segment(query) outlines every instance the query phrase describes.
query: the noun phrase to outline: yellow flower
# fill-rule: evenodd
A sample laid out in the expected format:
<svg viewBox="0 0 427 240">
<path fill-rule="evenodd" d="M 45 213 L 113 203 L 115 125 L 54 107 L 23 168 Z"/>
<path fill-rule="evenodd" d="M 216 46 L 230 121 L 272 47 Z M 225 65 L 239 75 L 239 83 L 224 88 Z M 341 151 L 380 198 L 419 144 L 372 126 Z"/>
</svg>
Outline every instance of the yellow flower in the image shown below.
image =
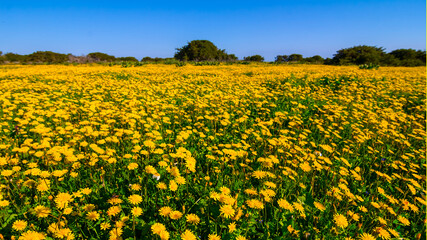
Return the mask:
<svg viewBox="0 0 427 240">
<path fill-rule="evenodd" d="M 22 234 L 19 238 L 19 240 L 42 240 L 46 239 L 46 237 L 44 233 L 41 233 L 29 230 L 29 231 L 26 232 Z"/>
<path fill-rule="evenodd" d="M 89 188 L 84 188 L 80 190 L 81 193 L 85 195 L 88 195 L 93 191 Z"/>
<path fill-rule="evenodd" d="M 161 231 L 159 235 L 160 239 L 163 240 L 168 240 L 170 236 L 169 232 L 165 231 Z"/>
<path fill-rule="evenodd" d="M 86 219 L 93 221 L 95 221 L 99 219 L 100 215 L 99 213 L 95 211 L 90 211 L 92 212 L 88 212 L 86 215 Z"/>
<path fill-rule="evenodd" d="M 197 240 L 196 236 L 189 230 L 185 230 L 185 232 L 181 234 L 181 239 L 184 240 Z"/>
<path fill-rule="evenodd" d="M 73 209 L 72 211 L 72 208 L 68 207 L 64 209 L 63 213 L 64 215 L 68 215 L 72 213 Z"/>
<path fill-rule="evenodd" d="M 279 207 L 280 207 L 289 211 L 292 212 L 294 211 L 294 208 L 287 200 L 283 199 L 279 199 L 278 202 Z"/>
<path fill-rule="evenodd" d="M 72 202 L 73 200 L 72 196 L 70 194 L 66 193 L 60 193 L 55 197 L 55 201 L 57 205 L 57 206 L 59 209 L 63 209 L 63 208 L 67 207 L 68 203 Z"/>
<path fill-rule="evenodd" d="M 51 211 L 49 208 L 42 206 L 38 206 L 33 209 L 34 216 L 35 215 L 39 218 L 43 218 L 48 217 Z"/>
<path fill-rule="evenodd" d="M 94 208 L 95 210 L 95 205 L 93 204 L 86 204 L 83 208 L 84 211 L 88 211 L 88 212 L 93 210 Z"/>
<path fill-rule="evenodd" d="M 166 231 L 166 228 L 163 224 L 159 223 L 154 223 L 151 227 L 151 231 L 155 234 L 159 235 L 162 231 Z"/>
<path fill-rule="evenodd" d="M 324 205 L 318 202 L 314 201 L 313 203 L 315 207 L 319 210 L 323 212 L 326 208 L 325 209 Z"/>
<path fill-rule="evenodd" d="M 107 214 L 110 216 L 114 216 L 118 214 L 121 210 L 122 209 L 118 206 L 114 206 L 110 207 L 107 211 Z"/>
<path fill-rule="evenodd" d="M 397 220 L 403 224 L 403 225 L 408 226 L 410 225 L 410 221 L 406 218 L 402 216 L 399 215 L 397 219 Z"/>
<path fill-rule="evenodd" d="M 134 194 L 130 196 L 129 195 L 128 199 L 131 204 L 136 205 L 142 202 L 142 197 L 139 195 Z"/>
<path fill-rule="evenodd" d="M 223 205 L 220 207 L 220 211 L 222 215 L 226 218 L 230 218 L 230 217 L 234 216 L 235 212 L 235 211 L 231 205 L 229 205 L 225 204 L 227 205 Z"/>
<path fill-rule="evenodd" d="M 180 219 L 181 218 L 183 214 L 179 211 L 172 211 L 169 215 L 170 218 L 174 220 Z"/>
<path fill-rule="evenodd" d="M 0 200 L 0 207 L 5 207 L 9 205 L 11 203 L 7 200 Z"/>
<path fill-rule="evenodd" d="M 375 240 L 376 238 L 370 234 L 366 233 L 364 233 L 360 235 L 359 240 Z"/>
<path fill-rule="evenodd" d="M 138 191 L 142 189 L 141 185 L 137 184 L 132 184 L 131 186 L 131 190 L 136 191 Z"/>
<path fill-rule="evenodd" d="M 110 228 L 111 227 L 110 223 L 106 222 L 102 223 L 100 225 L 101 230 L 106 230 Z"/>
<path fill-rule="evenodd" d="M 246 203 L 248 206 L 248 207 L 256 209 L 263 209 L 264 207 L 263 203 L 261 201 L 254 199 L 250 199 L 252 200 L 247 200 Z"/>
<path fill-rule="evenodd" d="M 235 222 L 233 222 L 229 224 L 228 227 L 230 233 L 234 232 L 236 230 L 236 226 Z"/>
<path fill-rule="evenodd" d="M 196 225 L 200 223 L 200 218 L 195 214 L 188 214 L 186 217 L 186 221 L 188 222 Z"/>
<path fill-rule="evenodd" d="M 337 226 L 341 228 L 346 228 L 348 226 L 348 222 L 345 216 L 341 214 L 335 214 L 334 216 L 334 220 Z"/>
<path fill-rule="evenodd" d="M 27 225 L 27 222 L 23 220 L 17 220 L 13 223 L 12 228 L 17 231 L 21 231 L 25 229 Z"/>
<path fill-rule="evenodd" d="M 221 240 L 221 237 L 216 234 L 209 234 L 208 236 L 208 240 Z"/>
<path fill-rule="evenodd" d="M 164 217 L 170 216 L 168 215 L 172 212 L 172 208 L 171 208 L 167 206 L 163 207 L 162 206 L 159 210 L 160 215 Z"/>
<path fill-rule="evenodd" d="M 169 189 L 172 191 L 176 191 L 178 187 L 177 183 L 175 182 L 177 181 L 171 180 L 170 182 Z"/>
<path fill-rule="evenodd" d="M 391 239 L 391 235 L 390 234 L 387 230 L 380 227 L 377 230 L 379 238 L 380 236 L 381 238 L 382 239 Z"/>
<path fill-rule="evenodd" d="M 247 240 L 247 238 L 243 236 L 240 235 L 236 237 L 236 240 Z"/>
<path fill-rule="evenodd" d="M 139 217 L 141 214 L 142 216 L 143 210 L 139 207 L 133 207 L 131 211 L 132 215 L 136 217 Z"/>
<path fill-rule="evenodd" d="M 138 164 L 133 162 L 129 164 L 128 167 L 129 170 L 133 170 L 138 168 Z"/>
</svg>

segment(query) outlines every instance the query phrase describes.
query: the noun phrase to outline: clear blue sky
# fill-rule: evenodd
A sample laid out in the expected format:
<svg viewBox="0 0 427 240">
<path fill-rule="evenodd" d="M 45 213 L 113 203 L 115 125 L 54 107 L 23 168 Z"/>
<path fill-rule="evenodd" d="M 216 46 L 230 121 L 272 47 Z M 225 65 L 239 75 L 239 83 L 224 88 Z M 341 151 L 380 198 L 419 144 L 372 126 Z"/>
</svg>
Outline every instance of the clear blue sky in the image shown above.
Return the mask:
<svg viewBox="0 0 427 240">
<path fill-rule="evenodd" d="M 89 1 L 36 1 L 0 0 L 0 51 L 27 54 L 37 51 L 50 51 L 80 55 L 98 51 L 114 55 L 118 57 L 133 56 L 139 59 L 145 56 L 158 57 L 173 57 L 175 49 L 184 45 L 191 40 L 204 39 L 212 41 L 218 47 L 241 58 L 250 55 L 259 54 L 272 61 L 276 55 L 299 53 L 307 57 L 315 55 L 330 57 L 340 49 L 360 45 L 368 45 L 385 47 L 387 51 L 402 48 L 426 49 L 426 2 L 422 0 L 380 0 L 342 1 L 334 0 L 254 1 L 250 0 L 240 1 L 184 1 Z"/>
</svg>

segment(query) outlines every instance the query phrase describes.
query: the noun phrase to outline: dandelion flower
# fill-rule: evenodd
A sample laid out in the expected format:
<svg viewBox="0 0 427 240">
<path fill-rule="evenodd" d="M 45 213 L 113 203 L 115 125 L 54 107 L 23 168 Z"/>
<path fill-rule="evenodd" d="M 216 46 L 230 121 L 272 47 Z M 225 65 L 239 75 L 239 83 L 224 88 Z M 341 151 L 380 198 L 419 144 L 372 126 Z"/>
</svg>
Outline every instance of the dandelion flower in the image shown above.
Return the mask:
<svg viewBox="0 0 427 240">
<path fill-rule="evenodd" d="M 35 215 L 39 218 L 43 218 L 48 217 L 51 211 L 48 207 L 42 206 L 38 206 L 33 209 L 34 216 Z"/>
<path fill-rule="evenodd" d="M 319 210 L 323 212 L 326 208 L 325 209 L 324 205 L 318 202 L 313 202 L 314 206 Z"/>
<path fill-rule="evenodd" d="M 23 220 L 17 220 L 13 223 L 12 228 L 17 231 L 21 231 L 25 229 L 27 225 L 27 222 Z"/>
<path fill-rule="evenodd" d="M 183 214 L 179 211 L 172 211 L 169 215 L 170 218 L 174 220 L 180 219 L 181 218 Z"/>
<path fill-rule="evenodd" d="M 289 211 L 292 212 L 294 211 L 294 208 L 287 200 L 283 199 L 279 199 L 278 202 L 279 207 L 280 207 Z"/>
<path fill-rule="evenodd" d="M 197 239 L 195 235 L 189 230 L 186 230 L 185 232 L 181 234 L 181 236 L 182 240 L 195 240 Z"/>
<path fill-rule="evenodd" d="M 221 240 L 221 237 L 216 234 L 209 234 L 208 236 L 208 240 Z"/>
<path fill-rule="evenodd" d="M 220 211 L 222 215 L 226 218 L 230 218 L 230 217 L 234 216 L 235 212 L 235 211 L 231 205 L 224 205 L 220 207 Z"/>
<path fill-rule="evenodd" d="M 68 193 L 60 193 L 55 197 L 55 201 L 56 203 L 58 208 L 62 209 L 66 207 L 67 207 L 68 203 L 69 203 L 74 200 L 73 199 L 72 196 Z"/>
<path fill-rule="evenodd" d="M 236 230 L 236 226 L 235 222 L 233 222 L 229 224 L 228 227 L 230 233 L 234 232 Z"/>
<path fill-rule="evenodd" d="M 19 240 L 42 240 L 46 239 L 46 238 L 45 234 L 30 230 L 22 234 L 19 238 Z"/>
<path fill-rule="evenodd" d="M 128 199 L 131 204 L 136 205 L 142 202 L 142 197 L 139 195 L 134 194 L 130 196 L 129 195 Z"/>
<path fill-rule="evenodd" d="M 376 238 L 370 234 L 366 233 L 364 233 L 360 235 L 359 240 L 376 240 Z"/>
<path fill-rule="evenodd" d="M 403 224 L 403 225 L 408 226 L 410 225 L 410 221 L 406 218 L 402 216 L 399 215 L 397 219 L 397 220 Z"/>
<path fill-rule="evenodd" d="M 387 230 L 382 228 L 378 228 L 378 236 L 382 238 L 380 239 L 387 239 L 385 240 L 391 239 L 391 235 L 390 234 Z"/>
<path fill-rule="evenodd" d="M 132 215 L 135 217 L 139 217 L 141 214 L 142 216 L 143 210 L 139 207 L 133 207 L 131 211 Z"/>
<path fill-rule="evenodd" d="M 341 214 L 335 214 L 334 216 L 334 220 L 337 226 L 341 228 L 344 228 L 348 226 L 348 222 L 345 216 Z"/>
<path fill-rule="evenodd" d="M 114 216 L 118 214 L 121 210 L 119 206 L 114 206 L 110 207 L 107 211 L 107 214 L 110 216 Z"/>
<path fill-rule="evenodd" d="M 188 222 L 196 225 L 200 223 L 200 218 L 195 214 L 188 214 L 186 217 L 186 221 Z"/>
<path fill-rule="evenodd" d="M 154 223 L 151 227 L 151 231 L 155 234 L 159 235 L 162 231 L 166 231 L 166 228 L 163 224 L 159 223 Z"/>
<path fill-rule="evenodd" d="M 165 231 L 161 231 L 159 235 L 160 239 L 163 240 L 168 240 L 170 236 L 169 232 Z"/>
<path fill-rule="evenodd" d="M 88 212 L 86 215 L 86 219 L 93 221 L 95 221 L 99 219 L 100 215 L 99 213 L 95 211 L 90 211 L 92 212 Z"/>
<path fill-rule="evenodd" d="M 106 230 L 110 228 L 111 227 L 110 223 L 106 222 L 102 223 L 100 225 L 101 230 Z"/>
</svg>

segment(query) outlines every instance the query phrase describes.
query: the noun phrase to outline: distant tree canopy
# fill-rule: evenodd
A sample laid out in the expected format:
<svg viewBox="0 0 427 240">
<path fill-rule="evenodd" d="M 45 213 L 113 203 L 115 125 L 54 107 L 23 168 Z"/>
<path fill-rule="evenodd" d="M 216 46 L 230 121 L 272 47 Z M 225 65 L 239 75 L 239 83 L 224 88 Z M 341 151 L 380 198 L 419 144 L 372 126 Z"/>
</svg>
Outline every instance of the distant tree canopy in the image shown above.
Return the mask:
<svg viewBox="0 0 427 240">
<path fill-rule="evenodd" d="M 254 56 L 250 56 L 244 57 L 245 62 L 246 61 L 261 62 L 265 61 L 264 60 L 264 56 L 263 58 L 261 55 L 252 55 Z"/>
<path fill-rule="evenodd" d="M 86 56 L 89 58 L 94 61 L 99 62 L 111 62 L 115 60 L 115 58 L 114 56 L 99 52 L 93 52 L 95 53 L 90 53 Z"/>
<path fill-rule="evenodd" d="M 275 59 L 275 62 L 278 63 L 290 62 L 295 63 L 310 63 L 323 64 L 325 60 L 321 57 L 322 56 L 316 55 L 311 57 L 305 58 L 303 58 L 303 55 L 299 54 L 293 54 L 289 55 L 277 55 Z"/>
<path fill-rule="evenodd" d="M 399 61 L 399 65 L 404 66 L 421 66 L 426 64 L 426 51 L 417 50 L 411 49 L 398 49 L 388 53 Z"/>
<path fill-rule="evenodd" d="M 386 54 L 384 48 L 380 47 L 361 45 L 362 46 L 357 46 L 349 48 L 342 49 L 337 51 L 337 52 L 332 59 L 333 63 L 337 65 L 346 65 L 357 64 L 357 65 L 370 63 L 377 64 L 381 63 Z"/>
<path fill-rule="evenodd" d="M 4 60 L 10 62 L 21 62 L 21 63 L 25 61 L 26 56 L 25 55 L 21 55 L 13 53 L 7 53 L 2 56 L 3 58 L 4 56 Z"/>
<path fill-rule="evenodd" d="M 175 59 L 182 61 L 225 61 L 236 60 L 237 58 L 235 55 L 226 53 L 225 50 L 218 49 L 213 43 L 207 40 L 193 40 L 186 45 L 182 47 L 177 49 L 177 51 L 174 56 Z"/>
<path fill-rule="evenodd" d="M 67 61 L 68 61 L 68 55 L 64 54 L 57 53 L 50 51 L 39 51 L 35 52 L 26 56 L 26 61 L 28 62 L 41 63 L 51 63 L 49 64 L 56 63 L 63 63 Z"/>
<path fill-rule="evenodd" d="M 374 64 L 394 66 L 422 66 L 426 64 L 426 52 L 419 50 L 418 51 L 411 49 L 398 49 L 393 51 L 387 54 L 382 47 L 370 46 L 362 45 L 360 46 L 356 46 L 339 50 L 337 52 L 329 63 L 336 65 L 350 65 L 357 64 L 355 65 L 368 64 Z"/>
<path fill-rule="evenodd" d="M 304 59 L 306 62 L 311 63 L 323 64 L 325 61 L 326 60 L 322 57 L 318 55 L 314 55 L 316 56 L 309 57 Z"/>
<path fill-rule="evenodd" d="M 138 62 L 138 59 L 134 58 L 136 57 L 131 57 L 129 56 L 127 57 L 122 57 L 116 58 L 116 60 L 121 61 Z"/>
<path fill-rule="evenodd" d="M 330 58 L 325 59 L 318 55 L 305 58 L 300 54 L 295 53 L 288 55 L 277 55 L 275 59 L 275 63 L 285 63 L 339 65 L 358 65 L 371 64 L 385 66 L 426 66 L 426 50 L 402 49 L 397 49 L 390 52 L 386 53 L 382 47 L 361 45 L 348 48 L 340 49 Z M 91 63 L 106 63 L 109 65 L 119 64 L 119 62 L 139 62 L 136 58 L 131 56 L 125 57 L 117 57 L 99 52 L 95 52 L 80 56 L 75 56 L 71 54 L 63 54 L 50 51 L 39 51 L 26 55 L 22 55 L 9 52 L 5 53 L 0 50 L 0 64 L 18 63 L 25 64 L 45 64 L 74 63 L 78 64 Z M 174 58 L 145 57 L 140 60 L 143 62 L 176 64 L 177 60 L 184 61 L 197 61 L 200 66 L 200 61 L 207 61 L 205 65 L 214 63 L 210 61 L 236 61 L 238 58 L 233 54 L 227 54 L 225 50 L 219 49 L 211 42 L 207 40 L 193 40 L 181 48 L 178 48 Z M 263 62 L 264 58 L 260 55 L 243 57 L 245 61 L 259 62 Z"/>
</svg>

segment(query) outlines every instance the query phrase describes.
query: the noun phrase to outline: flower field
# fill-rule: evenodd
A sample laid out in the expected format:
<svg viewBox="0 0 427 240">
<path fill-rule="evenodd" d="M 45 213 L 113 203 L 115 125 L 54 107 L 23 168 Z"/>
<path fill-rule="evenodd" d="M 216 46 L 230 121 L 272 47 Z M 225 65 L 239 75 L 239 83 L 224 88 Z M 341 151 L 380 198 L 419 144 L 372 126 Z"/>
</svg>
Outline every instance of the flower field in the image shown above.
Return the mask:
<svg viewBox="0 0 427 240">
<path fill-rule="evenodd" d="M 237 239 L 426 239 L 426 91 L 425 68 L 382 67 L 377 70 L 363 70 L 356 67 L 252 64 L 248 65 L 184 66 L 147 64 L 141 67 L 123 68 L 119 66 L 0 66 L 0 239 L 185 239 Z"/>
</svg>

